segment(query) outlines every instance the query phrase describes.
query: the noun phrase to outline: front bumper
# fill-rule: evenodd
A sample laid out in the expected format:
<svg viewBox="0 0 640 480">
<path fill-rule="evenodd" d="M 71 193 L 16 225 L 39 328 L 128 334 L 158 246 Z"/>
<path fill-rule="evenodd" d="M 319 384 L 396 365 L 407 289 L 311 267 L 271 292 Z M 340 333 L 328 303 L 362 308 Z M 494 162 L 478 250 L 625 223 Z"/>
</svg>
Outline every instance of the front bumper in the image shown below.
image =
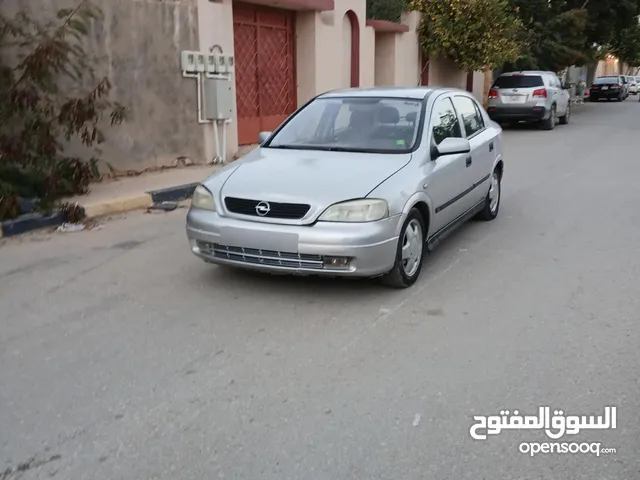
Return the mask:
<svg viewBox="0 0 640 480">
<path fill-rule="evenodd" d="M 538 121 L 547 118 L 549 114 L 546 108 L 537 106 L 535 107 L 503 107 L 489 106 L 487 112 L 492 120 L 497 121 Z"/>
<path fill-rule="evenodd" d="M 369 277 L 386 273 L 393 267 L 397 249 L 399 224 L 404 218 L 400 215 L 376 222 L 355 224 L 347 223 L 319 222 L 313 225 L 305 226 L 275 224 L 244 220 L 221 216 L 214 212 L 191 208 L 187 215 L 186 230 L 192 252 L 206 262 L 271 272 L 310 275 Z"/>
</svg>

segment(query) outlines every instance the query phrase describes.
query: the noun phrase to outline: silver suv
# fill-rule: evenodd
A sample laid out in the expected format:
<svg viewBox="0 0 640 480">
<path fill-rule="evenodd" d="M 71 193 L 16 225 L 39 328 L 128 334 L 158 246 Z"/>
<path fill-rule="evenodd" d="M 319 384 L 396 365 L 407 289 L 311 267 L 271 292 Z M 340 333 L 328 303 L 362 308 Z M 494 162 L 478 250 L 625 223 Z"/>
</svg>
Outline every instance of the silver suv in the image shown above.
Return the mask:
<svg viewBox="0 0 640 480">
<path fill-rule="evenodd" d="M 521 71 L 501 74 L 496 80 L 489 92 L 487 111 L 492 120 L 502 123 L 516 122 L 523 121 L 540 123 L 545 130 L 552 130 L 558 122 L 566 125 L 569 121 L 571 105 L 569 92 L 554 72 L 544 71 Z"/>
</svg>

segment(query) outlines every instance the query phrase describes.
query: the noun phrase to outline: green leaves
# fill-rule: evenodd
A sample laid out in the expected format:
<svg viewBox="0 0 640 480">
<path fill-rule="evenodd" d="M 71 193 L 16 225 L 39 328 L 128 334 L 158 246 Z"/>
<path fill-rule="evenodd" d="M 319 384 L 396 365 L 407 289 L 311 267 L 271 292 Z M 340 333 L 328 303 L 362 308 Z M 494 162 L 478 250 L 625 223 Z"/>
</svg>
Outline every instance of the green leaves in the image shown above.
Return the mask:
<svg viewBox="0 0 640 480">
<path fill-rule="evenodd" d="M 394 22 L 399 22 L 402 14 L 405 9 L 405 0 L 367 0 L 366 7 L 367 5 L 367 18 L 371 19 L 391 21 Z"/>
<path fill-rule="evenodd" d="M 40 23 L 25 9 L 9 19 L 0 12 L 0 168 L 11 167 L 44 174 L 43 195 L 48 198 L 54 198 L 62 192 L 77 193 L 85 189 L 89 181 L 89 167 L 84 168 L 82 159 L 68 157 L 64 153 L 65 142 L 78 139 L 88 148 L 105 141 L 100 126 L 120 123 L 126 119 L 126 111 L 123 106 L 110 101 L 111 85 L 108 78 L 96 77 L 91 53 L 87 51 L 87 36 L 91 35 L 93 22 L 101 18 L 101 12 L 87 0 L 78 0 L 76 8 L 60 10 L 57 14 L 58 21 L 54 23 Z"/>
<path fill-rule="evenodd" d="M 525 39 L 522 34 L 523 27 L 521 20 L 517 17 L 508 0 L 417 0 L 409 2 L 409 7 L 419 10 L 423 14 L 419 30 L 421 48 L 429 55 L 442 54 L 456 62 L 462 70 L 475 71 L 487 68 L 495 68 L 518 58 Z"/>
</svg>

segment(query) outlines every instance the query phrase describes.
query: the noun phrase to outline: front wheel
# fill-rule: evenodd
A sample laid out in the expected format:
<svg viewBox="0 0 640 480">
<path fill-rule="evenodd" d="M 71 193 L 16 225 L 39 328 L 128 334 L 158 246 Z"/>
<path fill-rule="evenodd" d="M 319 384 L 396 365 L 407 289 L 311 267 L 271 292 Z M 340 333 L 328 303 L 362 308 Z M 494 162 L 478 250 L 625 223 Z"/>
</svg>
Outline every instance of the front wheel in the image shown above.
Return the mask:
<svg viewBox="0 0 640 480">
<path fill-rule="evenodd" d="M 498 215 L 501 197 L 501 178 L 499 170 L 494 170 L 490 180 L 490 188 L 485 200 L 484 209 L 479 213 L 478 218 L 484 221 L 490 221 L 495 219 Z"/>
<path fill-rule="evenodd" d="M 398 243 L 395 262 L 392 270 L 382 276 L 381 281 L 386 285 L 395 288 L 407 288 L 414 284 L 418 278 L 421 272 L 425 248 L 425 242 L 426 230 L 424 221 L 419 211 L 414 208 L 410 212 L 402 228 Z"/>
</svg>

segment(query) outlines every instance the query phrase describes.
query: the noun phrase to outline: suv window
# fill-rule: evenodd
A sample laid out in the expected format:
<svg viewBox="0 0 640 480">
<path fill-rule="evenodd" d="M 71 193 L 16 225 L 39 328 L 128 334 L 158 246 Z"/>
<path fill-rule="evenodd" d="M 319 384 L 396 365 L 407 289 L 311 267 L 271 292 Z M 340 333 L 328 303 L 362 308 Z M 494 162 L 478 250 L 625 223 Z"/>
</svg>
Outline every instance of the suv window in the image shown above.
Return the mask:
<svg viewBox="0 0 640 480">
<path fill-rule="evenodd" d="M 507 75 L 503 76 L 500 76 L 495 82 L 493 86 L 499 88 L 526 88 L 543 87 L 544 84 L 542 76 L 536 75 Z"/>
<path fill-rule="evenodd" d="M 453 100 L 454 107 L 462 117 L 464 127 L 467 138 L 484 129 L 484 122 L 482 116 L 479 111 L 477 106 L 473 100 L 464 96 L 456 96 Z"/>
<path fill-rule="evenodd" d="M 462 138 L 462 136 L 459 122 L 451 101 L 448 97 L 443 99 L 438 100 L 434 108 L 431 120 L 432 128 L 432 133 L 434 141 L 438 146 L 445 138 Z"/>
</svg>

